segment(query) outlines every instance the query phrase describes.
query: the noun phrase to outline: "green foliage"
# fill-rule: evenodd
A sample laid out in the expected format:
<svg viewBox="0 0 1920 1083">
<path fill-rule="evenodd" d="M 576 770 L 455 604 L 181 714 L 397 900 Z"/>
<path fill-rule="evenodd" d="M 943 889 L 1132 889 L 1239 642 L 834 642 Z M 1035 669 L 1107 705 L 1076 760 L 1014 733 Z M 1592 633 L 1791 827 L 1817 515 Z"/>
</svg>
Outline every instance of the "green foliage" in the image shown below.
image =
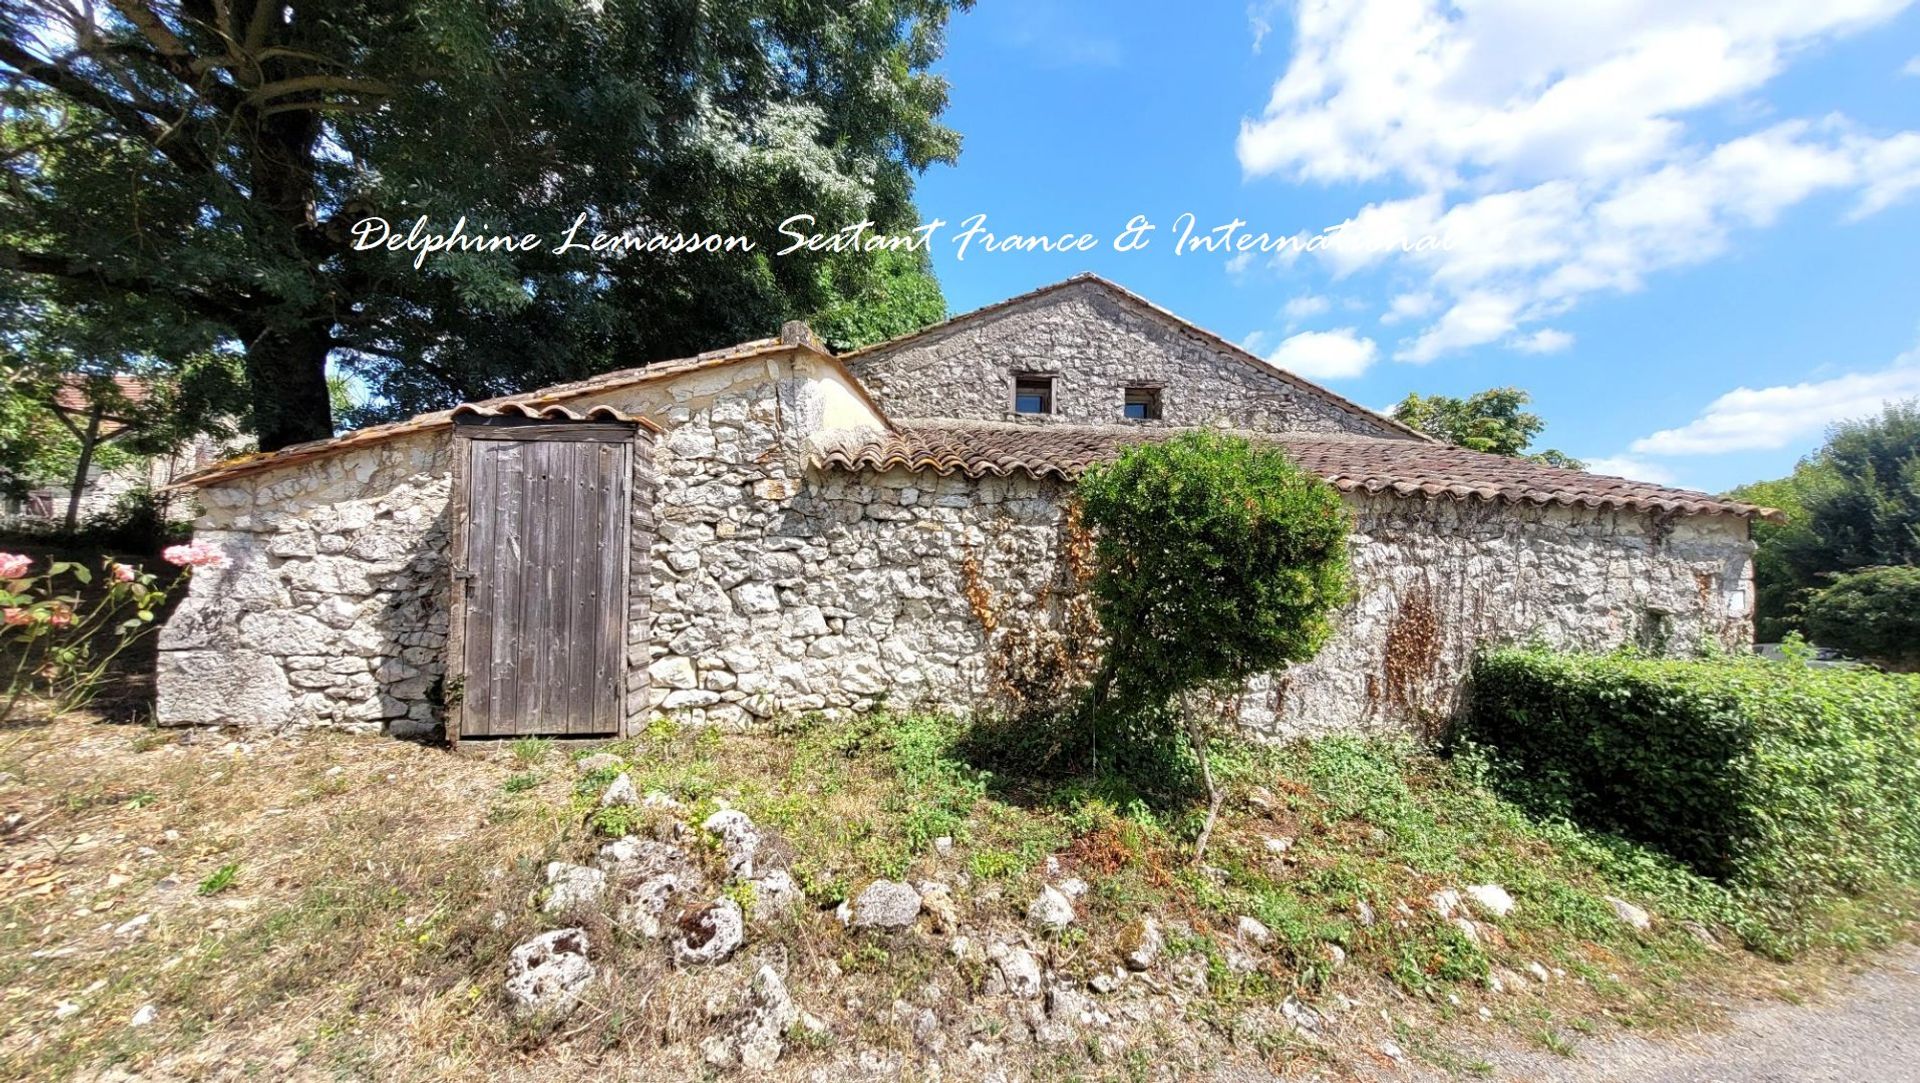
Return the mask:
<svg viewBox="0 0 1920 1083">
<path fill-rule="evenodd" d="M 1546 424 L 1539 415 L 1521 410 L 1532 399 L 1529 393 L 1514 386 L 1484 390 L 1463 399 L 1454 396 L 1409 394 L 1390 411 L 1396 419 L 1427 434 L 1468 450 L 1530 459 L 1552 466 L 1579 470 L 1584 464 L 1554 449 L 1531 454 L 1526 450 Z"/>
<path fill-rule="evenodd" d="M 1096 531 L 1096 573 L 1091 584 L 1102 625 L 1110 639 L 1105 665 L 1116 698 L 1130 704 L 1157 705 L 1199 689 L 1226 689 L 1256 674 L 1311 657 L 1332 631 L 1331 613 L 1347 599 L 1349 515 L 1333 487 L 1299 469 L 1277 450 L 1258 448 L 1241 438 L 1203 430 L 1127 448 L 1116 461 L 1089 469 L 1078 485 L 1085 522 Z"/>
<path fill-rule="evenodd" d="M 1564 814 L 1582 825 L 1653 846 L 1728 887 L 1753 919 L 1741 931 L 1766 950 L 1788 953 L 1805 940 L 1811 915 L 1853 897 L 1920 874 L 1920 680 L 1862 670 L 1817 669 L 1745 658 L 1681 660 L 1559 654 L 1537 648 L 1488 652 L 1475 665 L 1472 700 L 1458 736 L 1491 756 L 1491 776 L 1537 811 Z"/>
<path fill-rule="evenodd" d="M 865 4 L 705 3 L 698 0 L 337 0 L 288 3 L 237 27 L 194 6 L 132 0 L 104 7 L 0 4 L 0 298 L 40 288 L 106 338 L 168 335 L 182 348 L 150 351 L 169 359 L 215 347 L 243 356 L 252 425 L 266 448 L 330 434 L 329 357 L 368 383 L 358 422 L 533 387 L 768 334 L 784 319 L 822 314 L 837 340 L 884 332 L 941 307 L 928 269 L 863 252 L 799 252 L 778 258 L 780 219 L 804 209 L 825 233 L 865 220 L 888 232 L 912 226 L 914 176 L 957 155 L 960 137 L 941 123 L 947 84 L 929 70 L 943 52 L 946 19 L 967 0 L 882 0 Z M 378 215 L 402 236 L 423 215 L 431 231 L 540 237 L 530 250 L 446 252 L 415 268 L 415 252 L 355 247 L 355 224 Z M 597 233 L 746 235 L 757 249 L 698 253 L 555 251 L 578 217 L 583 245 Z M 846 307 L 870 300 L 893 312 L 869 320 Z"/>
<path fill-rule="evenodd" d="M 216 870 L 200 882 L 197 888 L 197 893 L 203 896 L 215 895 L 231 887 L 237 878 L 239 863 L 227 863 Z"/>
<path fill-rule="evenodd" d="M 1798 464 L 1789 478 L 1751 484 L 1731 491 L 1729 497 L 1783 510 L 1788 520 L 1783 524 L 1755 523 L 1756 631 L 1762 641 L 1776 639 L 1792 628 L 1806 629 L 1799 610 L 1832 574 L 1880 566 L 1920 564 L 1920 401 L 1888 404 L 1880 416 L 1841 423 L 1830 430 L 1825 445 Z"/>
<path fill-rule="evenodd" d="M 1819 644 L 1908 672 L 1920 667 L 1920 566 L 1875 567 L 1835 576 L 1831 584 L 1813 592 L 1803 605 L 1804 621 L 1809 635 Z"/>
<path fill-rule="evenodd" d="M 0 682 L 0 723 L 6 722 L 26 697 L 41 699 L 58 714 L 90 703 L 108 682 L 108 670 L 122 653 L 157 630 L 156 616 L 189 573 L 185 568 L 164 585 L 155 574 L 107 558 L 98 582 L 89 567 L 70 561 L 52 561 L 36 572 L 32 560 L 22 554 L 0 553 Z"/>
</svg>

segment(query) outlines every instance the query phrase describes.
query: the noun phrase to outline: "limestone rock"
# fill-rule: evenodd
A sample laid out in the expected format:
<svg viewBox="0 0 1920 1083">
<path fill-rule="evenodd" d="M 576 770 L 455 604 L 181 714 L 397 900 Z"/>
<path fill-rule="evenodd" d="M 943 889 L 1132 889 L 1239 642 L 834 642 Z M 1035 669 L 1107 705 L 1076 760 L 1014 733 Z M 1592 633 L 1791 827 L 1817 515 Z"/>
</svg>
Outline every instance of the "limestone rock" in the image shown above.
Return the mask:
<svg viewBox="0 0 1920 1083">
<path fill-rule="evenodd" d="M 588 942 L 584 929 L 566 928 L 541 934 L 515 947 L 509 957 L 505 995 L 509 1009 L 516 1019 L 557 1021 L 573 1011 L 596 973 L 588 957 Z"/>
<path fill-rule="evenodd" d="M 711 964 L 726 961 L 744 942 L 744 916 L 738 904 L 731 899 L 721 898 L 710 904 L 683 915 L 677 923 L 673 957 L 682 966 Z"/>
<path fill-rule="evenodd" d="M 952 932 L 958 929 L 960 922 L 958 907 L 949 888 L 944 884 L 933 881 L 923 881 L 918 886 L 922 907 L 933 919 L 936 929 L 943 932 Z"/>
<path fill-rule="evenodd" d="M 1272 935 L 1269 929 L 1261 922 L 1250 916 L 1243 915 L 1237 919 L 1236 934 L 1243 941 L 1258 945 L 1265 945 L 1270 942 Z"/>
<path fill-rule="evenodd" d="M 1505 918 L 1515 909 L 1516 903 L 1512 896 L 1499 884 L 1483 884 L 1466 887 L 1465 893 L 1481 910 L 1495 918 Z"/>
<path fill-rule="evenodd" d="M 723 809 L 710 816 L 702 825 L 704 831 L 717 837 L 725 856 L 730 874 L 736 877 L 751 878 L 754 873 L 754 863 L 761 841 L 761 834 L 746 813 L 733 809 Z"/>
<path fill-rule="evenodd" d="M 1650 930 L 1652 923 L 1651 915 L 1645 910 L 1623 899 L 1609 895 L 1604 898 L 1620 921 L 1642 932 Z"/>
<path fill-rule="evenodd" d="M 1076 915 L 1072 902 L 1063 892 L 1052 886 L 1046 886 L 1030 903 L 1026 914 L 1028 922 L 1047 931 L 1057 932 L 1065 929 L 1074 922 Z"/>
<path fill-rule="evenodd" d="M 546 868 L 548 891 L 542 906 L 543 913 L 558 916 L 598 906 L 606 890 L 606 875 L 602 870 L 560 862 L 550 862 Z"/>
<path fill-rule="evenodd" d="M 868 885 L 851 903 L 848 922 L 854 928 L 900 928 L 910 926 L 919 914 L 922 904 L 921 895 L 909 884 L 883 880 L 877 880 Z"/>
<path fill-rule="evenodd" d="M 1147 916 L 1135 920 L 1120 935 L 1118 947 L 1122 960 L 1129 970 L 1141 972 L 1151 969 L 1157 961 L 1164 947 L 1164 939 L 1158 923 L 1154 918 Z"/>
<path fill-rule="evenodd" d="M 1450 888 L 1438 891 L 1429 896 L 1428 903 L 1441 918 L 1452 918 L 1464 903 L 1460 892 Z"/>
<path fill-rule="evenodd" d="M 798 885 L 787 870 L 775 869 L 762 874 L 751 881 L 753 889 L 752 918 L 763 920 L 789 911 L 800 898 L 802 893 Z"/>
<path fill-rule="evenodd" d="M 683 900 L 694 893 L 701 885 L 674 873 L 663 873 L 645 880 L 630 890 L 615 915 L 616 924 L 632 935 L 652 939 L 660 939 L 669 932 L 671 915 L 678 912 Z"/>
<path fill-rule="evenodd" d="M 609 785 L 602 795 L 599 802 L 601 807 L 637 806 L 641 800 L 629 775 L 622 773 Z"/>
<path fill-rule="evenodd" d="M 724 1025 L 728 1029 L 703 1041 L 703 1052 L 708 1062 L 718 1067 L 739 1066 L 750 1071 L 764 1072 L 772 1069 L 784 1051 L 784 1036 L 799 1022 L 801 1013 L 792 1000 L 782 979 L 772 967 L 762 965 L 753 978 L 741 1008 Z"/>
<path fill-rule="evenodd" d="M 679 847 L 656 840 L 629 836 L 601 846 L 594 863 L 614 879 L 623 882 L 643 881 L 670 873 L 696 885 L 703 879 L 691 856 Z"/>
<path fill-rule="evenodd" d="M 589 775 L 605 770 L 617 769 L 624 765 L 624 761 L 616 754 L 605 752 L 598 752 L 583 757 L 576 761 L 575 766 L 577 772 L 582 775 Z"/>
<path fill-rule="evenodd" d="M 990 982 L 990 992 L 996 992 L 1022 999 L 1037 998 L 1043 990 L 1044 976 L 1038 957 L 1023 947 L 997 942 L 988 948 L 987 957 L 995 966 L 994 977 L 998 979 L 997 983 Z"/>
</svg>

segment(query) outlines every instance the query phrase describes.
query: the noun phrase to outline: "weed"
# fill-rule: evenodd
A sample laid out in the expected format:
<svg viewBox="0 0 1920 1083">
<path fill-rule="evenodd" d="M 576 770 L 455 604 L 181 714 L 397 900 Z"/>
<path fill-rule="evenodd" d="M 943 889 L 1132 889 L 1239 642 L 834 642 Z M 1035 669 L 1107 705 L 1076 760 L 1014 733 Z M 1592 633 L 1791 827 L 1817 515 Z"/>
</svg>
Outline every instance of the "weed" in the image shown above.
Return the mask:
<svg viewBox="0 0 1920 1083">
<path fill-rule="evenodd" d="M 201 896 L 211 896 L 227 889 L 234 884 L 240 865 L 236 862 L 231 862 L 222 866 L 199 883 L 197 890 Z"/>
<path fill-rule="evenodd" d="M 531 767 L 544 762 L 554 747 L 554 739 L 543 737 L 524 737 L 515 739 L 508 744 L 509 752 L 515 762 L 524 767 Z"/>
<path fill-rule="evenodd" d="M 510 776 L 502 782 L 502 789 L 509 794 L 518 794 L 538 788 L 543 778 L 538 772 L 528 771 Z"/>
</svg>

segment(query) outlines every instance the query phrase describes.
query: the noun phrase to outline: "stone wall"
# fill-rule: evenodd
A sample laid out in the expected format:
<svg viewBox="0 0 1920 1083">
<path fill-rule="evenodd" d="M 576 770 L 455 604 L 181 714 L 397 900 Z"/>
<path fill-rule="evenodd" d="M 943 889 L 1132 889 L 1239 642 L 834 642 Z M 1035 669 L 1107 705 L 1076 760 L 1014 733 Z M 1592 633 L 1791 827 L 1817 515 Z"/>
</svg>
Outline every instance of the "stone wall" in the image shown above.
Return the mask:
<svg viewBox="0 0 1920 1083">
<path fill-rule="evenodd" d="M 792 440 L 797 430 L 775 431 L 782 401 L 767 389 L 743 388 L 676 415 L 659 454 L 661 481 L 654 573 L 653 702 L 691 721 L 733 726 L 795 711 L 861 711 L 880 703 L 967 709 L 994 702 L 1021 645 L 1042 639 L 1067 609 L 1072 578 L 1061 566 L 1066 485 L 1024 477 L 974 479 L 903 470 L 850 472 L 809 468 Z M 1483 641 L 1537 638 L 1557 646 L 1603 649 L 1634 641 L 1655 649 L 1690 651 L 1707 639 L 1735 647 L 1750 635 L 1750 549 L 1745 521 L 1730 517 L 1661 517 L 1637 513 L 1354 495 L 1356 599 L 1339 621 L 1340 630 L 1315 661 L 1257 682 L 1242 718 L 1255 733 L 1275 735 L 1340 728 L 1427 729 L 1449 712 L 1471 653 Z M 990 637 L 980 618 L 984 608 L 997 625 Z"/>
<path fill-rule="evenodd" d="M 189 591 L 160 634 L 157 674 L 160 724 L 222 724 L 272 728 L 323 726 L 411 735 L 438 728 L 447 626 L 449 442 L 444 433 L 428 433 L 354 450 L 202 491 L 195 539 L 221 548 L 227 565 L 196 570 Z"/>
<path fill-rule="evenodd" d="M 1317 431 L 1400 437 L 1406 434 L 1358 407 L 1345 406 L 1265 370 L 1094 282 L 1082 282 L 994 313 L 971 319 L 853 359 L 852 367 L 886 413 L 893 417 L 1156 426 L 1212 426 L 1264 431 Z M 1054 373 L 1055 413 L 1047 418 L 1013 413 L 1013 378 L 1015 373 Z M 1121 410 L 1126 386 L 1160 386 L 1163 412 L 1160 421 L 1127 421 Z"/>
<path fill-rule="evenodd" d="M 629 655 L 630 718 L 658 710 L 692 722 L 734 727 L 789 713 L 861 711 L 882 703 L 966 709 L 995 703 L 1022 644 L 1042 642 L 1073 609 L 1063 482 L 914 472 L 825 470 L 809 464 L 810 437 L 859 413 L 830 366 L 798 357 L 704 370 L 594 398 L 647 416 L 667 429 L 655 444 L 651 531 L 636 517 Z M 1472 649 L 1483 640 L 1538 638 L 1557 645 L 1602 648 L 1629 642 L 1686 651 L 1705 639 L 1744 642 L 1752 603 L 1746 522 L 1732 517 L 1681 517 L 1381 496 L 1352 496 L 1357 597 L 1319 659 L 1259 682 L 1242 711 L 1248 727 L 1267 736 L 1333 728 L 1425 729 L 1447 713 Z M 444 429 L 335 455 L 206 489 L 199 537 L 226 550 L 231 566 L 203 571 L 161 637 L 160 721 L 274 726 L 327 725 L 421 733 L 439 727 L 446 627 L 448 442 Z"/>
</svg>

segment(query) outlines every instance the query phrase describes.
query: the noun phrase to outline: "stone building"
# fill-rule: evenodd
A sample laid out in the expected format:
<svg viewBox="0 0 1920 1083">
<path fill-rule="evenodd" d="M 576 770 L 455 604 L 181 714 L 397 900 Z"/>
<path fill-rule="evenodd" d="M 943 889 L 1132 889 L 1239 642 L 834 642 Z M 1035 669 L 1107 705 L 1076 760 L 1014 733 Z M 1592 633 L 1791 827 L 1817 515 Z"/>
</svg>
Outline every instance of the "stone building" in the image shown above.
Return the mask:
<svg viewBox="0 0 1920 1083">
<path fill-rule="evenodd" d="M 1451 448 L 1285 372 L 1101 279 L 1085 275 L 838 358 L 797 325 L 770 339 L 220 463 L 189 478 L 205 509 L 196 536 L 227 554 L 226 566 L 202 570 L 160 639 L 159 716 L 162 723 L 339 727 L 469 739 L 523 733 L 620 733 L 657 713 L 733 728 L 784 714 L 920 705 L 963 710 L 1029 704 L 1069 685 L 1088 643 L 1082 532 L 1070 512 L 1073 478 L 1127 444 L 1195 425 L 1235 429 L 1276 445 L 1342 491 L 1352 511 L 1355 596 L 1319 657 L 1255 681 L 1240 709 L 1246 727 L 1267 736 L 1337 728 L 1426 729 L 1449 712 L 1470 654 L 1484 641 L 1524 639 L 1595 649 L 1630 643 L 1675 651 L 1748 642 L 1751 612 L 1749 520 L 1765 511 L 1695 493 Z"/>
</svg>

